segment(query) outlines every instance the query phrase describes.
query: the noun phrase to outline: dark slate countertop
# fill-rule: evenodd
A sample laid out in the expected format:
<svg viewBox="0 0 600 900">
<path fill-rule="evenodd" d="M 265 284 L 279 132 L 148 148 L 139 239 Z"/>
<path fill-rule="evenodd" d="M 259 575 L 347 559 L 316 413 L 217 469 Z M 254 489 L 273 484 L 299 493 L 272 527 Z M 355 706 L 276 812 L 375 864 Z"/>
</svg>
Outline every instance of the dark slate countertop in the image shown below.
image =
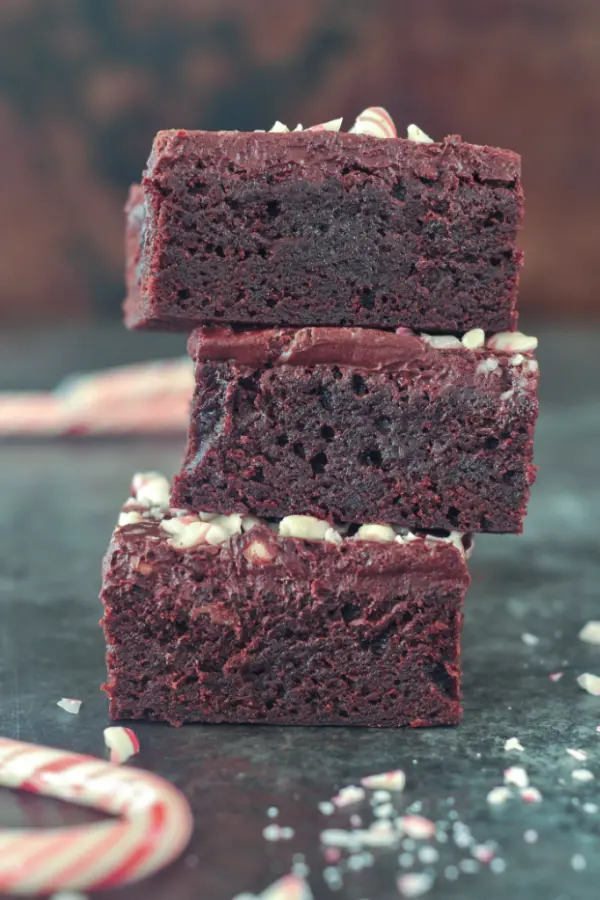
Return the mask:
<svg viewBox="0 0 600 900">
<path fill-rule="evenodd" d="M 96 896 L 127 900 L 228 900 L 241 891 L 259 892 L 289 870 L 295 854 L 304 854 L 314 897 L 365 900 L 397 897 L 395 878 L 400 872 L 428 870 L 437 877 L 427 898 L 487 900 L 578 900 L 598 897 L 600 813 L 600 782 L 575 783 L 572 769 L 586 766 L 600 779 L 600 699 L 583 693 L 574 679 L 584 671 L 600 674 L 600 648 L 581 643 L 577 634 L 586 620 L 600 618 L 600 364 L 599 333 L 545 330 L 541 336 L 542 408 L 537 437 L 538 476 L 524 536 L 480 537 L 472 561 L 473 583 L 467 602 L 463 652 L 465 717 L 460 728 L 421 730 L 284 729 L 269 727 L 191 726 L 177 730 L 157 725 L 135 724 L 143 749 L 135 763 L 172 779 L 187 795 L 196 815 L 196 828 L 190 849 L 172 867 L 145 883 Z M 104 676 L 102 635 L 98 625 L 99 564 L 133 470 L 160 469 L 171 475 L 177 466 L 183 442 L 130 440 L 0 444 L 0 731 L 2 735 L 103 755 L 102 729 L 107 725 L 106 702 L 98 688 Z M 441 857 L 434 864 L 410 863 L 411 847 L 376 851 L 374 865 L 342 874 L 342 886 L 329 890 L 318 835 L 324 827 L 347 827 L 351 812 L 371 821 L 368 802 L 325 818 L 316 805 L 368 774 L 399 767 L 407 772 L 407 789 L 393 799 L 398 812 L 420 800 L 422 814 L 447 824 L 450 840 L 435 845 Z M 115 327 L 29 334 L 25 344 L 17 334 L 0 337 L 0 388 L 48 387 L 71 368 L 95 368 L 153 354 L 183 352 L 182 337 L 130 336 Z M 0 789 L 0 826 L 88 821 L 91 814 L 60 804 Z M 544 800 L 527 805 L 518 798 L 491 808 L 485 798 L 510 764 L 524 765 Z M 466 824 L 478 842 L 495 841 L 495 856 L 504 863 L 470 873 L 470 850 L 456 845 L 451 827 L 456 821 Z M 261 832 L 271 820 L 295 828 L 293 840 L 268 843 Z M 70 716 L 55 706 L 63 695 L 84 700 L 79 716 Z M 565 750 L 578 747 L 590 753 L 587 762 L 576 763 Z M 515 735 L 526 752 L 504 752 L 504 742 Z M 522 641 L 525 632 L 540 639 L 533 647 Z M 272 805 L 280 811 L 275 820 L 266 815 Z M 562 671 L 558 682 L 548 676 Z"/>
</svg>

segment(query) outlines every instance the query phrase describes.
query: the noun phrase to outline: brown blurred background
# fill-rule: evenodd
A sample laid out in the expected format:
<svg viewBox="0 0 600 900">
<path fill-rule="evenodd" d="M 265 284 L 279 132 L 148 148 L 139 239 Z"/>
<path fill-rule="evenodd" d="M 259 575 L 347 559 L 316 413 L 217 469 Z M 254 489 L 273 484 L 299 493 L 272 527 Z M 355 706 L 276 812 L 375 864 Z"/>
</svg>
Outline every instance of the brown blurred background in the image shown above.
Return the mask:
<svg viewBox="0 0 600 900">
<path fill-rule="evenodd" d="M 523 310 L 546 317 L 599 315 L 600 256 L 598 214 L 600 179 L 600 0 L 262 0 L 0 0 L 0 321 L 14 322 L 118 316 L 122 293 L 122 208 L 128 183 L 139 178 L 155 131 L 164 127 L 268 129 L 275 119 L 308 125 L 344 114 L 347 128 L 357 112 L 371 103 L 388 107 L 401 131 L 413 120 L 434 137 L 457 132 L 470 141 L 511 147 L 523 153 L 528 215 L 522 241 L 527 256 L 521 291 Z"/>
</svg>

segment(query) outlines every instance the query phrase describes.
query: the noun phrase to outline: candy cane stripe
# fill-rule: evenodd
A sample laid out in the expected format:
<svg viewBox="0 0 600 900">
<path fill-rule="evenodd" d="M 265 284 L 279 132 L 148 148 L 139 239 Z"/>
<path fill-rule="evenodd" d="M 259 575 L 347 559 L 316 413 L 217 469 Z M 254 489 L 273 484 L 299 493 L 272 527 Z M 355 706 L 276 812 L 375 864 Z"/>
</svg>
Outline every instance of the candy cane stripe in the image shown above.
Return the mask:
<svg viewBox="0 0 600 900">
<path fill-rule="evenodd" d="M 156 871 L 175 859 L 189 842 L 192 828 L 191 810 L 183 797 L 169 782 L 149 773 L 116 765 L 91 757 L 0 738 L 0 785 L 18 788 L 85 806 L 90 806 L 121 817 L 85 826 L 48 830 L 8 829 L 0 832 L 0 891 L 28 895 L 46 894 L 62 890 L 92 890 L 102 887 L 115 886 L 139 879 Z"/>
</svg>

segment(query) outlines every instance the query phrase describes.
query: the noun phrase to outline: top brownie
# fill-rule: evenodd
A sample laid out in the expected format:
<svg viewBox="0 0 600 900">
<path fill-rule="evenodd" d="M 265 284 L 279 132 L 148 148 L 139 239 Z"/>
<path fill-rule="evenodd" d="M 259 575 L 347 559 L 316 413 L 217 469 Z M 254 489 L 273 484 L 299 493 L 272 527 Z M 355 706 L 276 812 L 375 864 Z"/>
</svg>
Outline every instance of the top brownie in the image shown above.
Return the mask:
<svg viewBox="0 0 600 900">
<path fill-rule="evenodd" d="M 522 254 L 514 245 L 523 209 L 519 156 L 514 152 L 469 144 L 453 135 L 438 143 L 311 130 L 281 133 L 208 132 L 176 130 L 157 133 L 142 184 L 133 188 L 128 205 L 128 293 L 124 315 L 129 328 L 187 330 L 199 324 L 222 323 L 237 325 L 410 327 L 417 330 L 463 333 L 477 326 L 491 333 L 516 328 L 516 293 Z"/>
</svg>

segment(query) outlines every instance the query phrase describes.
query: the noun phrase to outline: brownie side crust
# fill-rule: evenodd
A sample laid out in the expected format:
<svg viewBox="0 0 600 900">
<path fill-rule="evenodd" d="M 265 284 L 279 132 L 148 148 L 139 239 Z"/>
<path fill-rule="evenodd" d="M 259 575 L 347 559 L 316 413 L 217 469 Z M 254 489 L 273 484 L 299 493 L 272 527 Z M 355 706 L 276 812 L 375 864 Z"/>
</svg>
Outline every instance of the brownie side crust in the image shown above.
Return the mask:
<svg viewBox="0 0 600 900">
<path fill-rule="evenodd" d="M 460 719 L 460 634 L 463 600 L 469 581 L 464 554 L 453 544 L 418 537 L 404 543 L 347 538 L 339 543 L 282 537 L 262 522 L 214 547 L 207 543 L 181 549 L 160 524 L 160 512 L 145 509 L 140 520 L 116 528 L 104 561 L 102 595 L 107 653 L 108 681 L 106 685 L 112 719 L 146 718 L 178 725 L 191 721 L 320 725 L 420 726 L 457 724 Z"/>
<path fill-rule="evenodd" d="M 438 349 L 419 336 L 354 329 L 319 329 L 234 332 L 223 329 L 200 329 L 190 338 L 190 349 L 196 360 L 196 384 L 186 456 L 180 473 L 173 482 L 172 505 L 195 510 L 227 510 L 266 517 L 281 517 L 297 511 L 338 522 L 386 522 L 416 529 L 455 529 L 462 532 L 520 532 L 535 471 L 533 463 L 533 433 L 538 409 L 536 395 L 538 368 L 532 354 L 458 348 Z"/>
<path fill-rule="evenodd" d="M 143 182 L 147 219 L 138 287 L 130 287 L 125 316 L 129 327 L 189 330 L 193 325 L 222 322 L 247 325 L 355 325 L 394 328 L 401 325 L 428 331 L 463 332 L 475 327 L 497 332 L 515 327 L 517 282 L 523 254 L 514 245 L 523 209 L 519 156 L 509 151 L 470 145 L 453 136 L 432 144 L 330 132 L 275 134 L 170 131 L 157 134 Z"/>
</svg>

